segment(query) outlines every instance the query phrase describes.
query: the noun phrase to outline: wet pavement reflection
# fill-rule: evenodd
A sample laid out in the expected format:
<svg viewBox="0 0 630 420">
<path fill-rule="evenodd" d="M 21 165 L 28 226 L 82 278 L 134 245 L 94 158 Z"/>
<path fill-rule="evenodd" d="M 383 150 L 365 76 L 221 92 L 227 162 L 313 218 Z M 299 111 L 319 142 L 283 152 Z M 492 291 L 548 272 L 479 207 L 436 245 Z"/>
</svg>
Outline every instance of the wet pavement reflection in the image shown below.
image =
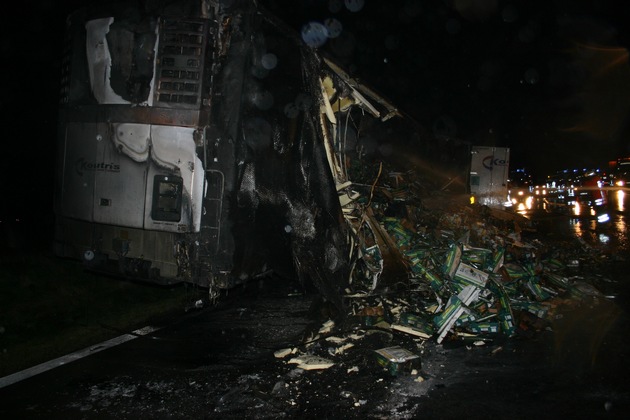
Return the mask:
<svg viewBox="0 0 630 420">
<path fill-rule="evenodd" d="M 322 302 L 288 278 L 257 282 L 234 291 L 216 308 L 207 308 L 175 320 L 159 332 L 1 390 L 0 417 L 63 418 L 370 418 L 378 419 L 509 418 L 624 418 L 630 406 L 628 348 L 630 287 L 626 222 L 628 204 L 625 196 L 620 204 L 625 210 L 611 212 L 611 220 L 603 225 L 591 217 L 579 217 L 563 212 L 549 212 L 540 205 L 527 214 L 536 229 L 522 232 L 524 241 L 543 240 L 560 252 L 576 239 L 590 260 L 576 260 L 571 273 L 574 278 L 593 277 L 606 298 L 573 307 L 557 316 L 536 335 L 489 339 L 481 345 L 461 340 L 421 341 L 377 327 L 354 323 L 354 318 L 339 324 L 338 336 L 363 331 L 360 339 L 348 341 L 355 345 L 335 357 L 335 365 L 325 370 L 305 370 L 274 356 L 277 350 L 296 347 L 329 353 L 337 347 L 324 339 L 310 339 L 330 316 Z M 373 350 L 399 343 L 422 357 L 418 374 L 393 376 L 376 363 Z"/>
<path fill-rule="evenodd" d="M 608 201 L 606 205 L 598 208 L 583 207 L 572 205 L 559 205 L 553 202 L 546 197 L 531 195 L 531 200 L 526 200 L 530 205 L 520 205 L 512 210 L 531 220 L 538 226 L 548 231 L 556 232 L 558 234 L 573 235 L 586 241 L 591 245 L 596 244 L 602 247 L 602 252 L 623 256 L 630 256 L 630 243 L 628 229 L 628 219 L 630 215 L 630 192 L 624 188 L 612 188 L 607 191 Z M 597 217 L 601 215 L 608 215 L 604 218 Z"/>
</svg>

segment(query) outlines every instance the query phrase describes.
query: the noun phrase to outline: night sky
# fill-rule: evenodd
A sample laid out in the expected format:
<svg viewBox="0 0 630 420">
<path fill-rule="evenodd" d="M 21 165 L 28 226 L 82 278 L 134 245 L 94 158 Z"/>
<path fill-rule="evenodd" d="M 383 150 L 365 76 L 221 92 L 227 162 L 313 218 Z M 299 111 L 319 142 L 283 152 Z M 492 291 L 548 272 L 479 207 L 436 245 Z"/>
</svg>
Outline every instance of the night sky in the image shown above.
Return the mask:
<svg viewBox="0 0 630 420">
<path fill-rule="evenodd" d="M 321 48 L 343 63 L 354 76 L 376 88 L 437 136 L 450 136 L 478 145 L 511 147 L 513 166 L 524 166 L 540 177 L 564 167 L 599 166 L 620 155 L 630 155 L 630 68 L 628 64 L 629 20 L 622 7 L 625 1 L 597 0 L 449 0 L 349 1 L 349 7 L 364 4 L 357 12 L 351 12 L 342 0 L 314 0 L 297 2 L 278 0 L 262 1 L 277 14 L 293 22 L 296 28 L 309 22 L 335 18 L 343 24 L 344 31 Z M 287 4 L 305 4 L 301 13 L 291 11 Z"/>
<path fill-rule="evenodd" d="M 305 24 L 333 19 L 342 25 L 340 34 L 320 47 L 362 82 L 372 86 L 436 136 L 446 136 L 479 145 L 509 146 L 512 151 L 512 166 L 526 166 L 538 177 L 566 167 L 579 166 L 599 166 L 618 156 L 630 154 L 630 84 L 628 15 L 623 13 L 625 0 L 348 0 L 259 0 L 262 4 L 300 31 Z M 0 98 L 4 127 L 3 137 L 2 218 L 39 207 L 48 214 L 52 201 L 52 177 L 58 90 L 65 14 L 79 6 L 96 0 L 32 0 L 21 4 L 17 14 L 2 13 L 3 94 Z"/>
</svg>

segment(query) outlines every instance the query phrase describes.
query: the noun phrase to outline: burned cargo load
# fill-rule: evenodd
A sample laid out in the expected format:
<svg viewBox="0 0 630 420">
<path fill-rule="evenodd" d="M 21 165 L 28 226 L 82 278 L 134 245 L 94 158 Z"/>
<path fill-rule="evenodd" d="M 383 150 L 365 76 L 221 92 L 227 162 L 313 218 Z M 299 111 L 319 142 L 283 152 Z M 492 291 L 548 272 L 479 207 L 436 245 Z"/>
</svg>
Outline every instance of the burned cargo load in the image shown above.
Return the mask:
<svg viewBox="0 0 630 420">
<path fill-rule="evenodd" d="M 399 114 L 393 106 L 347 76 L 342 70 L 303 43 L 292 30 L 250 1 L 199 0 L 174 2 L 151 1 L 80 9 L 68 18 L 61 93 L 55 197 L 55 254 L 82 260 L 92 269 L 163 284 L 187 282 L 210 288 L 211 295 L 270 271 L 299 278 L 317 287 L 324 297 L 339 303 L 339 292 L 359 274 L 374 287 L 382 270 L 382 260 L 365 261 L 376 252 L 365 239 L 377 237 L 372 230 L 380 227 L 362 211 L 348 174 L 347 152 L 359 149 L 360 139 L 348 137 L 349 125 L 359 126 L 368 120 L 379 123 Z"/>
</svg>

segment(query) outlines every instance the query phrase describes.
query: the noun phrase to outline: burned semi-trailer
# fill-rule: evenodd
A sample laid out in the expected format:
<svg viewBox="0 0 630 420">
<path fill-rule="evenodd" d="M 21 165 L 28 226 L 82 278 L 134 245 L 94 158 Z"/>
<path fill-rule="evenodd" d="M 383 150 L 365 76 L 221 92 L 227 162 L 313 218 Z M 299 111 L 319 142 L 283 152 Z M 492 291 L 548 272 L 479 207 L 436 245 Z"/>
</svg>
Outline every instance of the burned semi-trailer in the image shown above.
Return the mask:
<svg viewBox="0 0 630 420">
<path fill-rule="evenodd" d="M 55 195 L 55 249 L 58 256 L 82 259 L 90 269 L 113 272 L 121 276 L 165 284 L 185 281 L 209 288 L 211 295 L 269 271 L 293 275 L 316 286 L 331 301 L 358 271 L 375 283 L 382 266 L 358 267 L 364 253 L 361 230 L 379 228 L 364 217 L 349 217 L 356 205 L 347 172 L 345 152 L 356 145 L 347 144 L 347 125 L 368 117 L 379 123 L 398 113 L 391 105 L 350 78 L 252 0 L 189 0 L 164 2 L 152 1 L 104 5 L 78 10 L 68 17 L 66 49 L 64 55 Z"/>
</svg>

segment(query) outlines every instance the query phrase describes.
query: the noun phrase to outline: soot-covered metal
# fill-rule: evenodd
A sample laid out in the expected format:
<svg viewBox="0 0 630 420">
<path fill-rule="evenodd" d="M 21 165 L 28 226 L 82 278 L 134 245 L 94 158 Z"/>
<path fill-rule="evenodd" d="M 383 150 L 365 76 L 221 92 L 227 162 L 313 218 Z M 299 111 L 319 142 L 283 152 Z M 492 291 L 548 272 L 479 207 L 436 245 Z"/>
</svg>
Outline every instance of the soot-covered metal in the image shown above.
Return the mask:
<svg viewBox="0 0 630 420">
<path fill-rule="evenodd" d="M 376 126 L 401 115 L 384 99 L 346 75 L 340 68 L 303 42 L 292 30 L 249 0 L 202 0 L 194 1 L 154 1 L 81 9 L 68 19 L 68 42 L 62 84 L 57 181 L 55 198 L 57 255 L 81 258 L 94 270 L 112 269 L 120 275 L 164 283 L 186 281 L 210 288 L 211 295 L 269 271 L 299 278 L 306 283 L 311 283 L 332 303 L 341 307 L 340 291 L 360 281 L 375 289 L 384 266 L 377 242 L 379 226 L 369 215 L 369 202 L 358 200 L 360 189 L 349 174 L 353 165 L 378 145 Z"/>
</svg>

